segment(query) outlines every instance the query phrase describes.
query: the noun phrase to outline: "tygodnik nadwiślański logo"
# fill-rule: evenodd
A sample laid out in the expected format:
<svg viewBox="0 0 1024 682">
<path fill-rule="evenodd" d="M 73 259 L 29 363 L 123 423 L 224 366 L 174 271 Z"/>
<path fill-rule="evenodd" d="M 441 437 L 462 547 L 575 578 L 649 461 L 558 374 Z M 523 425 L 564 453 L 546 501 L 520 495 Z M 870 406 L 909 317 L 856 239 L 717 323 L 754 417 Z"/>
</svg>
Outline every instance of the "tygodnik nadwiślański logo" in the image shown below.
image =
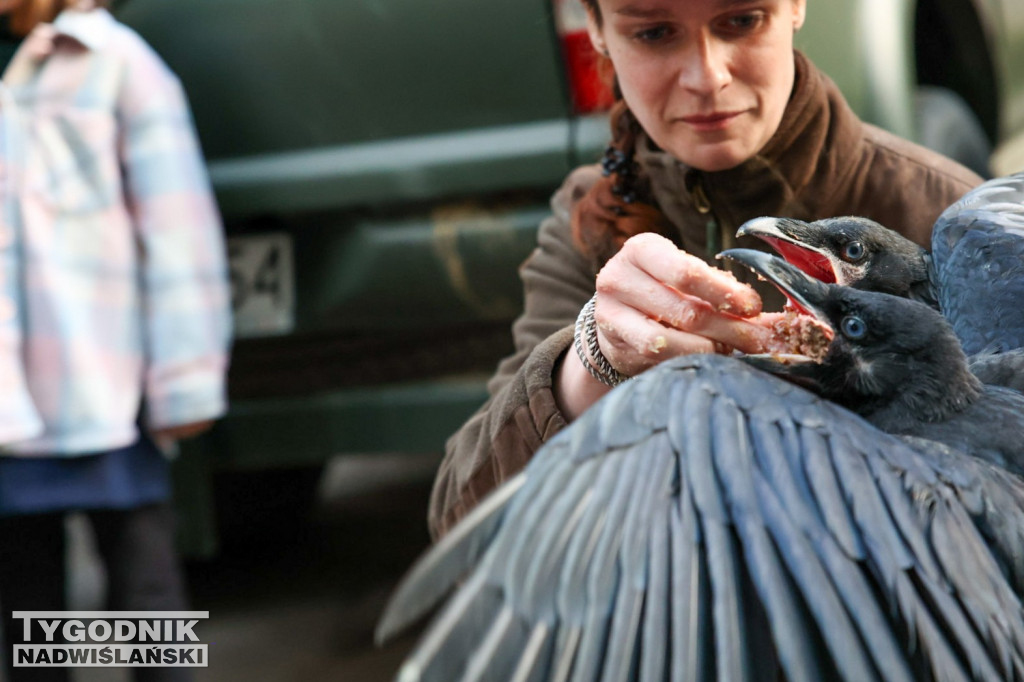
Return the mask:
<svg viewBox="0 0 1024 682">
<path fill-rule="evenodd" d="M 8 653 L 14 667 L 208 667 L 208 645 L 201 642 L 194 628 L 209 616 L 209 611 L 13 611 L 15 627 L 21 626 L 20 643 L 14 644 Z"/>
</svg>

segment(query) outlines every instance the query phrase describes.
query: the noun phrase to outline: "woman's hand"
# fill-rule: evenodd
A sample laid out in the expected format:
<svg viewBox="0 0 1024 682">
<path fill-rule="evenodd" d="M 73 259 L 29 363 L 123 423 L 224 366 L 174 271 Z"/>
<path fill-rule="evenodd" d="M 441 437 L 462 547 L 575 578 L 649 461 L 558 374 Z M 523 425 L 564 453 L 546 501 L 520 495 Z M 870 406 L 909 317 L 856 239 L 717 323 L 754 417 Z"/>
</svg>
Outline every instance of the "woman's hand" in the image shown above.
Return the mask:
<svg viewBox="0 0 1024 682">
<path fill-rule="evenodd" d="M 773 335 L 766 316 L 761 316 L 761 299 L 753 289 L 737 280 L 729 273 L 710 266 L 700 259 L 680 250 L 667 239 L 652 232 L 631 237 L 597 275 L 595 317 L 600 350 L 614 368 L 626 375 L 635 375 L 669 358 L 690 353 L 728 353 L 734 348 L 747 353 L 759 352 Z M 570 349 L 558 370 L 555 389 L 556 400 L 567 418 L 572 420 L 609 389 L 588 374 L 574 351 Z"/>
<path fill-rule="evenodd" d="M 214 424 L 214 420 L 205 420 L 181 425 L 154 430 L 151 435 L 156 439 L 176 441 L 193 438 L 209 430 Z"/>
<path fill-rule="evenodd" d="M 150 433 L 150 437 L 159 450 L 168 456 L 176 456 L 178 452 L 178 442 L 199 436 L 209 430 L 214 424 L 214 420 L 205 420 L 152 430 Z"/>
<path fill-rule="evenodd" d="M 598 275 L 595 315 L 601 351 L 613 366 L 624 374 L 634 375 L 671 357 L 693 353 L 729 352 L 734 348 L 744 352 L 758 352 L 771 332 L 763 325 L 747 321 L 761 313 L 761 299 L 753 289 L 735 279 L 730 273 L 710 266 L 700 259 L 680 250 L 665 237 L 646 232 L 628 240 L 618 254 L 609 261 Z"/>
</svg>

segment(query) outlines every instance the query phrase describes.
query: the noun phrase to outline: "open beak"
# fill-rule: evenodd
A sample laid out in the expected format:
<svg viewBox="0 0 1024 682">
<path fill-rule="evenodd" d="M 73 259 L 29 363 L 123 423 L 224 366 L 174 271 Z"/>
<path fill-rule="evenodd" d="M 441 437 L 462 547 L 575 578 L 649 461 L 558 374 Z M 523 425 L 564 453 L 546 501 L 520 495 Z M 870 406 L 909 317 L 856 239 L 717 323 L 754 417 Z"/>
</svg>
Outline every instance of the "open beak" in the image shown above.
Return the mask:
<svg viewBox="0 0 1024 682">
<path fill-rule="evenodd" d="M 764 252 L 748 249 L 730 249 L 722 252 L 719 256 L 742 264 L 777 287 L 799 312 L 810 315 L 831 328 L 831 324 L 824 310 L 824 305 L 828 299 L 829 285 L 817 280 L 780 258 Z M 783 377 L 810 388 L 814 388 L 817 362 L 804 355 L 753 354 L 742 357 L 746 362 L 758 368 Z"/>
<path fill-rule="evenodd" d="M 831 255 L 826 249 L 814 246 L 821 239 L 820 228 L 803 221 L 785 218 L 762 217 L 750 220 L 743 224 L 736 233 L 737 237 L 750 235 L 758 238 L 767 243 L 787 261 L 811 276 L 823 282 L 833 283 L 837 281 Z"/>
<path fill-rule="evenodd" d="M 819 321 L 830 324 L 822 307 L 828 298 L 828 285 L 810 276 L 782 259 L 767 253 L 750 249 L 731 249 L 721 252 L 720 257 L 740 263 L 776 286 L 800 312 L 815 316 Z"/>
</svg>

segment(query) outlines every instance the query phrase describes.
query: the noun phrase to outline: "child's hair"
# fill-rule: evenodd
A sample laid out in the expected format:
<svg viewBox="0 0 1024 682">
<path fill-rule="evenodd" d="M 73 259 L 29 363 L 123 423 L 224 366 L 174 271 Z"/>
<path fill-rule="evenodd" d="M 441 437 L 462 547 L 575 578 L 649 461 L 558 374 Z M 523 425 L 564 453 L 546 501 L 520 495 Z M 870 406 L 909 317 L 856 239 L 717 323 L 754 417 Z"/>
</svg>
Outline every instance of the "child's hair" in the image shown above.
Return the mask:
<svg viewBox="0 0 1024 682">
<path fill-rule="evenodd" d="M 11 10 L 9 19 L 12 32 L 21 35 L 26 35 L 40 23 L 47 22 L 52 22 L 61 11 L 72 8 L 85 10 L 108 5 L 106 0 L 25 0 L 18 6 Z"/>
</svg>

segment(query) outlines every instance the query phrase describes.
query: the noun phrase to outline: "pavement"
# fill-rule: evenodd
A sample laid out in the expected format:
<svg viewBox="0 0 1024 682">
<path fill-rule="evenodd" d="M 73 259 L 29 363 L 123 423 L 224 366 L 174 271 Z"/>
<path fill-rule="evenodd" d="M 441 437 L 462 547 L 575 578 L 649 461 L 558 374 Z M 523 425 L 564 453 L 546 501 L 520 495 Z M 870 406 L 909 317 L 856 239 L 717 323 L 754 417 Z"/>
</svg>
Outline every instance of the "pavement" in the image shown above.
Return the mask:
<svg viewBox="0 0 1024 682">
<path fill-rule="evenodd" d="M 194 609 L 210 611 L 210 619 L 196 628 L 198 637 L 209 644 L 209 667 L 196 669 L 195 682 L 381 682 L 392 680 L 419 633 L 414 632 L 380 649 L 373 642 L 373 629 L 389 595 L 403 573 L 429 544 L 425 521 L 430 485 L 440 457 L 432 455 L 374 455 L 340 456 L 330 463 L 321 480 L 317 503 L 305 523 L 276 527 L 266 523 L 232 534 L 214 560 L 188 563 L 186 567 Z M 72 609 L 101 609 L 103 574 L 92 550 L 85 523 L 72 519 Z M 75 669 L 73 682 L 128 682 L 130 678 L 124 669 Z"/>
</svg>

